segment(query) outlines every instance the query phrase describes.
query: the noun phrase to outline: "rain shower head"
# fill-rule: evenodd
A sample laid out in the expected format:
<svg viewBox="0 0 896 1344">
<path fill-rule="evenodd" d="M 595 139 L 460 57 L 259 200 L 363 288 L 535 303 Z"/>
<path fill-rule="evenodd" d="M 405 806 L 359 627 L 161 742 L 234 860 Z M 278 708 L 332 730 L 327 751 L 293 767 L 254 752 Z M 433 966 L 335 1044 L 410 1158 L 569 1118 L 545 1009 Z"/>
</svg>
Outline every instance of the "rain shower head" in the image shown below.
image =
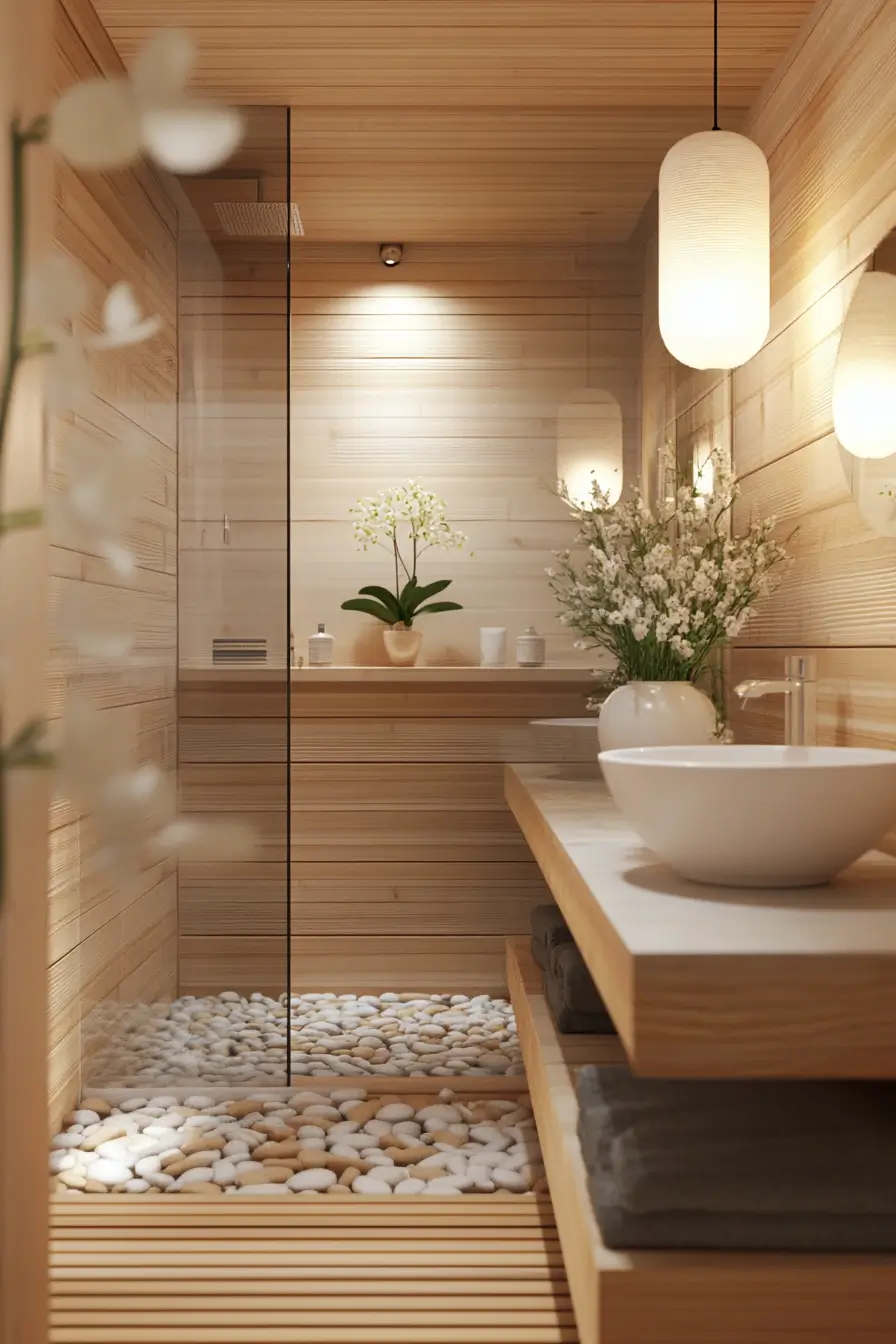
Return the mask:
<svg viewBox="0 0 896 1344">
<path fill-rule="evenodd" d="M 285 237 L 287 230 L 287 204 L 283 202 L 215 202 L 215 209 L 224 232 L 231 236 L 245 238 L 268 238 Z M 288 208 L 289 230 L 293 237 L 304 237 L 304 229 L 298 205 L 293 201 Z"/>
</svg>

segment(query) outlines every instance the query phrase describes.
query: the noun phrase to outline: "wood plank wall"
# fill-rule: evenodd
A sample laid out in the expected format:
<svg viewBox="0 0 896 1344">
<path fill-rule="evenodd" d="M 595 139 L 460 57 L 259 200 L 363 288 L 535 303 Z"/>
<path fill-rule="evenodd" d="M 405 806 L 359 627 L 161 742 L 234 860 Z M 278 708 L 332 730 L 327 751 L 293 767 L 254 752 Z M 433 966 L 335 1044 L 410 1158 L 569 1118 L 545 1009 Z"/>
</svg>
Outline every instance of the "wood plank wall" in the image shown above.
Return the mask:
<svg viewBox="0 0 896 1344">
<path fill-rule="evenodd" d="M 557 476 L 558 420 L 562 406 L 593 389 L 604 388 L 621 403 L 626 456 L 635 472 L 640 438 L 640 264 L 628 248 L 412 247 L 394 273 L 379 264 L 376 246 L 298 244 L 293 247 L 292 390 L 293 627 L 299 656 L 320 620 L 336 635 L 336 662 L 367 665 L 386 662 L 379 624 L 339 608 L 364 582 L 391 581 L 388 556 L 356 550 L 348 510 L 358 497 L 414 476 L 447 498 L 452 521 L 469 535 L 473 555 L 432 555 L 423 573 L 452 578 L 465 611 L 425 622 L 427 663 L 478 663 L 478 626 L 506 625 L 511 637 L 533 622 L 547 633 L 551 661 L 591 666 L 558 623 L 544 573 L 554 550 L 569 545 L 574 531 L 564 508 L 550 493 Z M 183 276 L 183 321 L 220 325 L 223 358 L 207 377 L 224 381 L 219 418 L 201 458 L 184 465 L 181 517 L 181 666 L 205 667 L 216 634 L 267 638 L 270 660 L 282 667 L 285 656 L 285 315 L 283 246 L 239 242 L 218 245 L 225 282 L 208 276 Z"/>
<path fill-rule="evenodd" d="M 292 979 L 296 989 L 366 992 L 400 989 L 500 990 L 504 983 L 503 939 L 527 931 L 529 909 L 552 898 L 503 799 L 503 762 L 570 758 L 593 761 L 593 750 L 529 726 L 532 718 L 582 714 L 588 675 L 553 684 L 525 681 L 485 687 L 470 681 L 427 685 L 313 682 L 313 674 L 297 673 L 292 694 Z M 219 671 L 206 681 L 191 680 L 181 688 L 181 781 L 185 809 L 200 817 L 235 817 L 255 825 L 261 843 L 253 863 L 182 863 L 180 877 L 180 991 L 199 995 L 229 989 L 281 993 L 285 986 L 286 881 L 285 742 L 282 733 L 283 692 L 274 673 L 270 687 Z"/>
<path fill-rule="evenodd" d="M 84 329 L 96 330 L 102 294 L 118 279 L 128 280 L 145 310 L 162 315 L 163 330 L 150 344 L 90 357 L 91 396 L 84 406 L 52 426 L 51 473 L 56 488 L 66 482 L 66 454 L 81 435 L 113 451 L 125 441 L 138 440 L 152 460 L 145 493 L 130 539 L 139 560 L 135 578 L 123 583 L 98 556 L 54 545 L 51 555 L 51 600 L 57 602 L 77 596 L 93 610 L 136 622 L 138 667 L 112 669 L 100 662 L 77 661 L 60 645 L 53 648 L 50 682 L 50 715 L 57 716 L 72 689 L 88 696 L 136 746 L 136 759 L 173 771 L 176 760 L 176 495 L 177 488 L 176 209 L 170 191 L 153 169 L 142 163 L 123 173 L 81 175 L 57 160 L 55 237 L 60 248 L 77 261 L 89 280 L 91 302 Z M 174 994 L 176 984 L 176 870 L 172 860 L 148 868 L 133 887 L 124 890 L 116 874 L 96 868 L 98 838 L 93 820 L 62 798 L 51 812 L 49 968 L 51 1111 L 65 1110 L 91 1075 L 93 1054 L 115 1036 L 116 1024 L 137 1005 Z M 61 89 L 76 80 L 124 69 L 88 0 L 59 0 L 56 10 L 56 86 Z"/>
<path fill-rule="evenodd" d="M 787 652 L 812 651 L 819 659 L 819 741 L 828 743 L 893 747 L 896 734 L 896 540 L 874 536 L 854 503 L 833 430 L 831 403 L 833 369 L 842 326 L 854 288 L 873 251 L 896 223 L 896 4 L 893 0 L 827 0 L 816 7 L 795 45 L 751 110 L 745 129 L 769 156 L 772 186 L 772 318 L 770 338 L 760 353 L 730 377 L 682 369 L 656 343 L 655 296 L 644 305 L 645 460 L 651 460 L 659 430 L 681 445 L 693 430 L 732 436 L 735 465 L 744 485 L 736 519 L 775 513 L 782 537 L 797 531 L 790 548 L 795 561 L 778 594 L 763 607 L 731 656 L 731 678 L 779 675 Z M 732 705 L 732 721 L 740 741 L 781 741 L 784 705 L 778 696 L 752 702 L 747 713 Z M 655 281 L 655 257 L 647 247 L 645 293 Z"/>
</svg>

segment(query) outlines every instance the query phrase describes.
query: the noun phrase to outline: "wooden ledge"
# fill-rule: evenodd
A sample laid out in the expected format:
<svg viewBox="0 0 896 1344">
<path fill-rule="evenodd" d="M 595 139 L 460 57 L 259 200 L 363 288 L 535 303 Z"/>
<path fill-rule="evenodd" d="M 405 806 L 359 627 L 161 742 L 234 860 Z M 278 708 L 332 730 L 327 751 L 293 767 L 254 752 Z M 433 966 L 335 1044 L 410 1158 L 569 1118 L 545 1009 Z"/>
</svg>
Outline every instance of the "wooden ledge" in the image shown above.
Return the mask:
<svg viewBox="0 0 896 1344">
<path fill-rule="evenodd" d="M 576 1037 L 575 1064 L 569 1062 L 570 1039 L 557 1033 L 543 994 L 541 976 L 524 939 L 510 939 L 507 946 L 508 977 L 549 1184 L 581 1344 L 757 1344 L 836 1344 L 861 1339 L 863 1344 L 891 1344 L 896 1334 L 896 1255 L 808 1255 L 789 1253 L 723 1252 L 613 1251 L 603 1243 L 587 1188 L 587 1173 L 577 1133 L 579 1112 L 575 1088 L 575 1066 L 585 1063 L 618 1064 L 622 1055 L 614 1038 Z"/>
</svg>

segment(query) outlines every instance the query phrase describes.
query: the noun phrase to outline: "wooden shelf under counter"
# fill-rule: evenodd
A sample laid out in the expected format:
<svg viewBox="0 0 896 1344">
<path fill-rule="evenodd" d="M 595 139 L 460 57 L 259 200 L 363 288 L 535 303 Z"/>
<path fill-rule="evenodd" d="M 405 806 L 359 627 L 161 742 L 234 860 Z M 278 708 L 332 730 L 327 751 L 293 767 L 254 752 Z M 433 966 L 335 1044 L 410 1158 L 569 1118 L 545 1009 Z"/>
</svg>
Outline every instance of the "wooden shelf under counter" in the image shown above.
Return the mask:
<svg viewBox="0 0 896 1344">
<path fill-rule="evenodd" d="M 652 1076 L 714 1077 L 896 1078 L 896 859 L 871 853 L 826 887 L 764 891 L 703 886 L 687 882 L 657 860 L 620 816 L 603 782 L 561 765 L 546 762 L 505 768 L 505 796 L 615 1022 L 635 1072 Z"/>
<path fill-rule="evenodd" d="M 544 997 L 541 974 L 530 954 L 527 938 L 507 940 L 507 975 L 577 1324 L 579 1344 L 758 1344 L 844 1344 L 861 1339 L 864 1344 L 888 1344 L 896 1335 L 896 1256 L 880 1254 L 817 1254 L 717 1251 L 621 1251 L 608 1248 L 602 1238 L 588 1192 L 586 1168 L 578 1136 L 577 1069 L 585 1064 L 614 1065 L 624 1060 L 616 1037 L 560 1035 L 554 1024 Z"/>
</svg>

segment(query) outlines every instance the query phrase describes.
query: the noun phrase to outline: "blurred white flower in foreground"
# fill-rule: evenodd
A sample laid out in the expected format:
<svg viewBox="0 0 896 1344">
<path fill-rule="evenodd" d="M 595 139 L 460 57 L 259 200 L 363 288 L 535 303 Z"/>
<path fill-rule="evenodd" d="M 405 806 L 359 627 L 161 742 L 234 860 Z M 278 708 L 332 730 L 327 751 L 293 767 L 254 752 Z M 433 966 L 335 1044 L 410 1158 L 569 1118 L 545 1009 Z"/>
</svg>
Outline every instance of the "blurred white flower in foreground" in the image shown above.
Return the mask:
<svg viewBox="0 0 896 1344">
<path fill-rule="evenodd" d="M 108 292 L 103 309 L 103 331 L 98 335 L 89 339 L 87 343 L 91 349 L 104 350 L 124 347 L 140 343 L 149 339 L 161 330 L 162 320 L 158 315 L 144 317 L 130 286 L 125 282 L 117 282 Z"/>
<path fill-rule="evenodd" d="M 160 855 L 173 856 L 186 861 L 239 861 L 254 858 L 257 848 L 257 836 L 250 825 L 240 822 L 202 823 L 186 818 L 177 818 L 158 832 L 153 841 L 153 849 Z"/>
<path fill-rule="evenodd" d="M 187 96 L 186 89 L 195 64 L 196 48 L 187 34 L 173 28 L 159 32 L 139 52 L 129 77 L 86 80 L 63 92 L 50 114 L 50 142 L 76 168 L 102 170 L 125 166 L 145 151 L 158 165 L 175 173 L 195 173 L 215 168 L 226 160 L 241 140 L 244 120 L 235 109 Z"/>
<path fill-rule="evenodd" d="M 119 441 L 99 440 L 79 431 L 75 431 L 60 456 L 59 468 L 63 478 L 61 488 L 51 494 L 49 502 L 50 529 L 53 543 L 74 550 L 96 554 L 105 559 L 119 576 L 126 578 L 133 574 L 136 564 L 135 556 L 122 539 L 133 520 L 144 493 L 149 463 L 141 444 L 136 437 L 124 437 Z"/>
</svg>

